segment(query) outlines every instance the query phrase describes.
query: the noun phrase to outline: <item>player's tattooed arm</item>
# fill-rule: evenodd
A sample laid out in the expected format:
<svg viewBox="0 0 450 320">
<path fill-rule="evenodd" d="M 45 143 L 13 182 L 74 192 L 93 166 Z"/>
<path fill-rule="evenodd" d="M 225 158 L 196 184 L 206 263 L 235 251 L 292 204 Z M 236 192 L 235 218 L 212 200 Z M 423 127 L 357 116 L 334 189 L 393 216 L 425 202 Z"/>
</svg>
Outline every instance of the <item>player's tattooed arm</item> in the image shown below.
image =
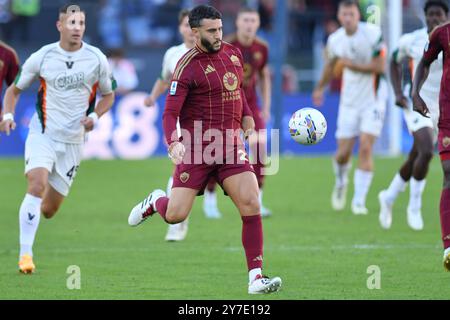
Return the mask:
<svg viewBox="0 0 450 320">
<path fill-rule="evenodd" d="M 324 68 L 320 79 L 313 92 L 312 98 L 315 106 L 322 106 L 324 101 L 324 94 L 326 86 L 328 85 L 333 78 L 333 71 L 338 60 L 338 57 L 330 58 L 326 54 L 325 59 L 326 57 L 326 63 Z"/>
<path fill-rule="evenodd" d="M 423 57 L 417 67 L 413 82 L 411 96 L 412 94 L 413 107 L 414 111 L 415 111 L 426 117 L 429 117 L 429 110 L 426 104 L 420 95 L 420 91 L 424 83 L 428 77 L 431 63 L 426 60 Z"/>
<path fill-rule="evenodd" d="M 398 49 L 392 56 L 390 63 L 390 70 L 389 68 L 390 74 L 391 82 L 395 95 L 396 99 L 395 101 L 396 105 L 407 110 L 408 106 L 408 101 L 406 97 L 403 92 L 402 88 L 403 70 L 401 62 L 397 61 L 396 57 L 398 53 Z"/>
<path fill-rule="evenodd" d="M 10 133 L 10 131 L 15 130 L 16 126 L 14 119 L 14 114 L 16 106 L 22 91 L 13 84 L 6 90 L 3 102 L 4 108 L 4 112 L 2 120 L 0 123 L 0 132 L 5 132 L 8 136 Z"/>
</svg>

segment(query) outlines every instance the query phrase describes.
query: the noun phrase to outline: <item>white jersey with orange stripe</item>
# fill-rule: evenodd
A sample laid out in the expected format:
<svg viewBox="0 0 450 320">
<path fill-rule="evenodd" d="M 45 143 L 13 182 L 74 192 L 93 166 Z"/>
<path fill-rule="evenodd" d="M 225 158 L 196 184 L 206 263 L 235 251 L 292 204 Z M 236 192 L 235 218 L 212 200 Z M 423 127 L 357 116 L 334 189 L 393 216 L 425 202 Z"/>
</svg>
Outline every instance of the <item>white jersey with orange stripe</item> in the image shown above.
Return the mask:
<svg viewBox="0 0 450 320">
<path fill-rule="evenodd" d="M 327 54 L 329 59 L 336 59 L 343 58 L 348 59 L 357 64 L 368 64 L 378 55 L 385 54 L 386 47 L 383 41 L 381 28 L 371 23 L 360 22 L 356 32 L 349 36 L 342 27 L 330 35 L 327 44 Z M 340 106 L 359 108 L 364 108 L 369 104 L 373 104 L 377 103 L 377 92 L 380 75 L 353 71 L 345 67 L 343 74 L 343 83 L 341 93 Z"/>
<path fill-rule="evenodd" d="M 106 56 L 97 48 L 83 42 L 81 49 L 71 52 L 63 50 L 58 42 L 43 47 L 28 58 L 22 67 L 21 71 L 17 77 L 15 84 L 20 90 L 25 90 L 36 80 L 40 81 L 40 85 L 36 107 L 37 111 L 30 122 L 30 132 L 40 132 L 48 134 L 54 140 L 66 143 L 79 144 L 84 142 L 85 131 L 81 123 L 82 118 L 94 110 L 97 90 L 103 95 L 109 94 L 114 91 L 116 84 L 111 72 Z"/>
<path fill-rule="evenodd" d="M 416 69 L 423 55 L 425 48 L 429 42 L 429 35 L 426 27 L 404 35 L 399 40 L 398 48 L 394 52 L 393 57 L 397 63 L 401 63 L 405 59 L 410 59 L 410 68 L 411 76 L 414 77 Z M 431 98 L 435 101 L 439 101 L 440 86 L 443 70 L 443 55 L 441 52 L 438 59 L 431 64 L 428 77 L 421 89 L 421 93 Z"/>
</svg>

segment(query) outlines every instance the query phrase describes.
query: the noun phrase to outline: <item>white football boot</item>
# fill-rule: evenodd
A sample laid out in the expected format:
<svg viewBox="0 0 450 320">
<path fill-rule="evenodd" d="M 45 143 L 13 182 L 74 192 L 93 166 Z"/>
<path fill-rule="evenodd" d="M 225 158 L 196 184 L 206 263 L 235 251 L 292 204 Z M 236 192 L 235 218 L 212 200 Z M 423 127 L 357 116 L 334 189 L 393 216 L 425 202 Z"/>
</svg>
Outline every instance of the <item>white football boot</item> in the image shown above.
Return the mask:
<svg viewBox="0 0 450 320">
<path fill-rule="evenodd" d="M 446 271 L 450 272 L 450 247 L 448 248 L 444 251 L 444 256 L 443 260 L 444 266 L 446 270 Z"/>
<path fill-rule="evenodd" d="M 344 209 L 346 204 L 347 189 L 347 185 L 341 186 L 339 186 L 335 185 L 332 194 L 332 200 L 331 198 L 332 208 L 336 211 L 340 211 Z"/>
<path fill-rule="evenodd" d="M 154 208 L 154 204 L 156 200 L 167 195 L 164 191 L 158 189 L 154 191 L 146 198 L 134 207 L 129 215 L 128 222 L 130 226 L 136 226 L 140 224 L 155 213 L 156 209 Z"/>
<path fill-rule="evenodd" d="M 176 224 L 172 224 L 168 226 L 168 228 L 167 233 L 165 237 L 165 241 L 180 241 L 184 240 L 187 234 L 188 228 L 188 218 L 186 218 L 183 222 Z"/>
<path fill-rule="evenodd" d="M 251 294 L 266 294 L 276 292 L 280 290 L 282 283 L 282 281 L 280 277 L 275 277 L 271 279 L 265 276 L 258 275 L 249 285 L 248 288 L 248 293 Z"/>
<path fill-rule="evenodd" d="M 272 211 L 261 204 L 260 207 L 261 213 L 261 217 L 266 218 L 266 217 L 270 217 L 272 215 Z"/>
<path fill-rule="evenodd" d="M 368 209 L 364 206 L 366 205 L 359 204 L 352 202 L 351 209 L 354 215 L 367 215 L 368 213 Z"/>
<path fill-rule="evenodd" d="M 421 212 L 422 211 L 413 209 L 408 206 L 407 211 L 407 222 L 410 227 L 411 228 L 416 231 L 422 231 L 424 227 L 424 223 L 422 217 Z"/>
<path fill-rule="evenodd" d="M 389 204 L 386 199 L 386 190 L 382 190 L 378 195 L 379 202 L 380 206 L 379 220 L 380 224 L 383 229 L 390 229 L 390 228 L 392 224 L 392 204 Z"/>
</svg>

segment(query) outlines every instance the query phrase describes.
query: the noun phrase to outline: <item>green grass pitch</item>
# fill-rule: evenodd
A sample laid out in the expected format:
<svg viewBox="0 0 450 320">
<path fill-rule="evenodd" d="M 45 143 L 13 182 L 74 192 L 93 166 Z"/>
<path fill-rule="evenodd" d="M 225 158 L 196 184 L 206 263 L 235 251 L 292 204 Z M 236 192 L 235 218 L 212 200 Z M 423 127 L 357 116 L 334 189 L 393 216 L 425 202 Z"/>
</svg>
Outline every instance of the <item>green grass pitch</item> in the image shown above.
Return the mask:
<svg viewBox="0 0 450 320">
<path fill-rule="evenodd" d="M 230 200 L 221 194 L 219 198 L 219 208 L 225 216 L 220 220 L 207 220 L 201 210 L 202 198 L 198 198 L 192 211 L 187 239 L 180 243 L 168 243 L 163 240 L 167 228 L 159 216 L 153 217 L 137 228 L 127 226 L 127 219 L 130 209 L 154 188 L 164 188 L 172 168 L 168 159 L 152 159 L 145 161 L 86 161 L 82 163 L 70 194 L 53 220 L 41 219 L 34 250 L 37 272 L 31 276 L 19 274 L 17 270 L 18 246 L 18 210 L 25 191 L 22 160 L 0 160 L 0 299 L 448 299 L 450 295 L 450 273 L 445 272 L 442 263 L 442 245 L 440 240 L 439 203 L 442 175 L 438 158 L 433 160 L 423 199 L 424 231 L 416 232 L 409 229 L 406 223 L 407 192 L 401 195 L 395 207 L 393 225 L 390 231 L 383 231 L 378 224 L 378 191 L 387 186 L 403 159 L 377 159 L 375 176 L 368 198 L 369 216 L 352 216 L 348 204 L 346 211 L 338 213 L 331 210 L 329 201 L 333 183 L 331 160 L 327 158 L 285 158 L 281 160 L 279 174 L 267 178 L 264 203 L 274 211 L 273 217 L 264 220 L 264 274 L 282 276 L 284 286 L 279 293 L 268 296 L 249 296 L 246 292 L 248 279 L 244 254 L 241 244 L 241 220 Z M 68 277 L 67 268 L 72 265 L 79 266 L 81 271 L 81 290 L 69 290 L 66 285 Z M 381 289 L 368 290 L 368 266 L 377 265 L 381 272 Z M 349 197 L 353 194 L 350 186 Z"/>
</svg>

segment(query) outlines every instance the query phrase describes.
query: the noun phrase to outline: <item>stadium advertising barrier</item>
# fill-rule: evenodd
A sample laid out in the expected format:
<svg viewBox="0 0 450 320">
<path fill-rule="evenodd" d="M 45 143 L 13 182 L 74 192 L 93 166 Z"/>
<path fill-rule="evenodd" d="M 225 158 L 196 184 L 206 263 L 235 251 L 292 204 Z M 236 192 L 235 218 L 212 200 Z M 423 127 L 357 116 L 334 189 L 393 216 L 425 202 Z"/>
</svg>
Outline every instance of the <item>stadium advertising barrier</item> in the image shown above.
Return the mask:
<svg viewBox="0 0 450 320">
<path fill-rule="evenodd" d="M 162 113 L 165 97 L 159 99 L 156 107 L 148 108 L 142 105 L 146 94 L 142 92 L 135 92 L 121 97 L 117 97 L 113 108 L 101 118 L 93 132 L 89 134 L 84 150 L 84 158 L 111 159 L 115 158 L 124 159 L 143 159 L 155 156 L 167 156 L 167 150 L 162 137 Z M 312 106 L 311 97 L 305 94 L 289 95 L 284 97 L 284 105 L 282 117 L 282 127 L 279 132 L 280 142 L 280 152 L 284 155 L 317 155 L 333 153 L 336 147 L 336 141 L 334 136 L 338 106 L 339 96 L 335 95 L 328 96 L 324 105 L 320 110 L 327 120 L 328 126 L 327 134 L 323 141 L 317 145 L 307 146 L 300 145 L 293 141 L 289 134 L 288 124 L 291 116 L 299 108 Z M 28 124 L 35 110 L 36 96 L 31 94 L 23 93 L 15 114 L 17 129 L 8 137 L 4 134 L 0 134 L 0 157 L 13 157 L 22 156 L 24 151 L 24 144 L 28 131 Z M 273 120 L 268 125 L 269 146 L 271 145 L 270 136 Z M 277 107 L 273 106 L 272 114 L 276 112 Z"/>
</svg>

